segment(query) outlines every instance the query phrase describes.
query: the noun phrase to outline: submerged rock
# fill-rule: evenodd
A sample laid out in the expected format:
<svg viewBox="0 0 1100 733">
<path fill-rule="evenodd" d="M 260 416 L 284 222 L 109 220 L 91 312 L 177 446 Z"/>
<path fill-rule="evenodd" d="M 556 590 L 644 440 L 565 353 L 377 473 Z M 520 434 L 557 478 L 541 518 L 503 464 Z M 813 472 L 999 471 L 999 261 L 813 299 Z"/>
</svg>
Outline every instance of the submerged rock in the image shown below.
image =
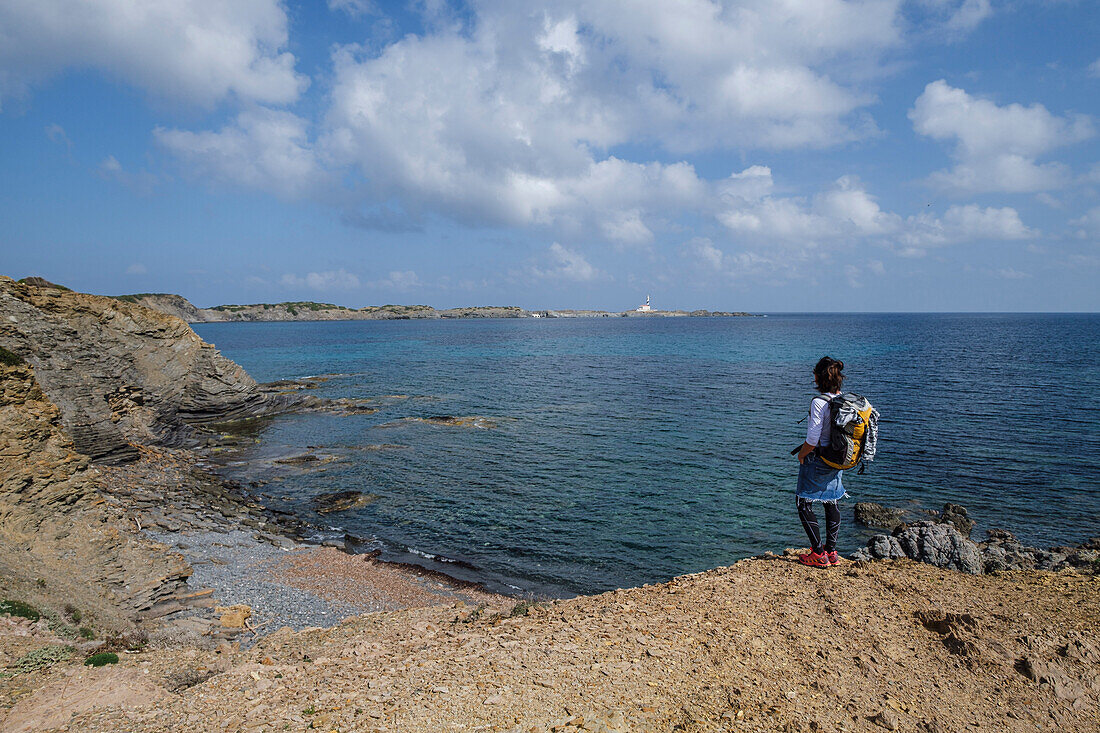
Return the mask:
<svg viewBox="0 0 1100 733">
<path fill-rule="evenodd" d="M 376 501 L 379 497 L 374 494 L 366 494 L 359 491 L 349 490 L 322 494 L 315 497 L 312 503 L 314 508 L 318 513 L 325 514 L 347 510 L 358 507 L 365 506 Z"/>
<path fill-rule="evenodd" d="M 892 530 L 902 523 L 900 510 L 889 508 L 875 502 L 859 502 L 854 505 L 854 513 L 855 521 L 867 527 L 883 528 Z"/>
</svg>

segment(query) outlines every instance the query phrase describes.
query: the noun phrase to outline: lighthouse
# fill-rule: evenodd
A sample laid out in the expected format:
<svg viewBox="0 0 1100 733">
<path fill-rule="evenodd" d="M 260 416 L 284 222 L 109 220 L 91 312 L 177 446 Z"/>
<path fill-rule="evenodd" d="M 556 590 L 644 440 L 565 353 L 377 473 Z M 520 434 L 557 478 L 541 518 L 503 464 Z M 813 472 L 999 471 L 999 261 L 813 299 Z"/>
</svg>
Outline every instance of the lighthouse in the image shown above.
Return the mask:
<svg viewBox="0 0 1100 733">
<path fill-rule="evenodd" d="M 647 293 L 645 304 L 642 305 L 636 308 L 636 312 L 651 312 L 650 297 Z"/>
</svg>

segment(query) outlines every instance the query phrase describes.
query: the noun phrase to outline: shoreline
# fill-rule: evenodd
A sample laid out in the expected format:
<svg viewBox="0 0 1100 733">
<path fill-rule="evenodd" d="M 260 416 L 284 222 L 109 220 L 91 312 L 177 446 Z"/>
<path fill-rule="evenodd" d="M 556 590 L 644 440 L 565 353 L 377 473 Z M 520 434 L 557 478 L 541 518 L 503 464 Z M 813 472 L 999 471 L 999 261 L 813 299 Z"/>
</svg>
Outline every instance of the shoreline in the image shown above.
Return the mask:
<svg viewBox="0 0 1100 733">
<path fill-rule="evenodd" d="M 295 629 L 334 625 L 346 616 L 458 601 L 502 607 L 519 599 L 490 591 L 481 583 L 454 578 L 442 572 L 408 563 L 384 561 L 372 553 L 359 553 L 303 539 L 317 528 L 301 519 L 269 510 L 259 497 L 204 465 L 210 458 L 202 450 L 141 448 L 140 461 L 119 467 L 100 466 L 106 480 L 105 500 L 115 504 L 131 517 L 140 532 L 178 554 L 193 568 L 189 583 L 195 593 L 213 592 L 210 597 L 226 607 L 245 603 L 252 611 L 253 624 L 264 624 L 265 634 L 287 625 Z M 165 614 L 169 623 L 195 628 L 194 615 L 202 615 L 213 621 L 210 613 L 173 613 Z M 327 578 L 331 584 L 310 583 L 296 567 L 311 565 L 317 578 Z M 354 578 L 357 591 L 347 586 Z"/>
</svg>

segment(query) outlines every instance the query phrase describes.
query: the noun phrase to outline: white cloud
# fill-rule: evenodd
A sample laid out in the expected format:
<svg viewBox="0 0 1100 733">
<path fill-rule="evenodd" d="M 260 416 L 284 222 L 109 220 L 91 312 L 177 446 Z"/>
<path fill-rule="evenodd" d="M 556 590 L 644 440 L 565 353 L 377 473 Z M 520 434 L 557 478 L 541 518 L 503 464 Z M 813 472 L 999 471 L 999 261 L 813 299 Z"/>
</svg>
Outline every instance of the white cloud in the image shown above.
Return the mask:
<svg viewBox="0 0 1100 733">
<path fill-rule="evenodd" d="M 342 11 L 353 17 L 358 17 L 374 13 L 376 10 L 373 0 L 328 0 L 328 6 L 330 10 L 337 11 Z"/>
<path fill-rule="evenodd" d="M 158 127 L 154 132 L 156 139 L 180 158 L 195 172 L 214 181 L 243 185 L 273 192 L 285 198 L 297 198 L 314 194 L 327 178 L 317 160 L 308 137 L 306 122 L 293 114 L 258 108 L 240 113 L 232 124 L 217 132 L 191 132 Z"/>
<path fill-rule="evenodd" d="M 415 271 L 409 270 L 406 271 L 391 271 L 385 279 L 369 282 L 368 287 L 384 290 L 402 292 L 407 292 L 424 286 Z"/>
<path fill-rule="evenodd" d="M 923 11 L 922 21 L 928 26 L 929 33 L 954 41 L 973 30 L 994 13 L 989 0 L 911 0 L 912 9 Z"/>
<path fill-rule="evenodd" d="M 600 274 L 579 251 L 569 249 L 556 242 L 549 247 L 549 260 L 551 264 L 547 267 L 533 267 L 531 271 L 536 277 L 581 282 L 591 281 L 597 278 Z"/>
<path fill-rule="evenodd" d="M 434 17 L 424 35 L 408 35 L 378 51 L 350 45 L 336 49 L 329 104 L 311 141 L 304 122 L 286 114 L 280 135 L 253 121 L 280 114 L 252 109 L 221 131 L 193 133 L 160 129 L 158 137 L 201 174 L 271 190 L 285 197 L 312 195 L 319 168 L 360 183 L 354 191 L 330 195 L 351 221 L 392 223 L 396 214 L 413 221 L 435 214 L 474 225 L 560 226 L 569 237 L 590 229 L 621 245 L 644 245 L 684 209 L 714 208 L 704 195 L 707 188 L 689 164 L 639 163 L 609 157 L 605 151 L 622 143 L 650 144 L 674 153 L 732 147 L 798 148 L 831 146 L 875 133 L 864 109 L 874 98 L 860 84 L 879 73 L 878 59 L 901 42 L 898 0 L 825 1 L 812 4 L 779 3 L 768 0 L 686 0 L 676 3 L 550 1 L 539 6 L 486 0 L 462 23 Z M 254 164 L 270 149 L 272 159 L 294 165 Z"/>
<path fill-rule="evenodd" d="M 157 177 L 147 171 L 143 170 L 132 172 L 125 170 L 119 161 L 112 155 L 108 155 L 100 163 L 98 167 L 98 173 L 101 178 L 119 183 L 139 194 L 144 195 L 149 194 L 157 184 Z"/>
<path fill-rule="evenodd" d="M 55 123 L 45 126 L 45 133 L 47 137 L 51 142 L 63 145 L 70 150 L 72 149 L 72 143 L 62 126 Z"/>
<path fill-rule="evenodd" d="M 884 234 L 897 230 L 900 222 L 899 217 L 882 211 L 874 198 L 863 189 L 855 177 L 845 176 L 840 178 L 832 188 L 816 196 L 814 200 L 814 211 L 833 221 L 838 222 L 860 235 L 873 235 Z"/>
<path fill-rule="evenodd" d="M 0 3 L 0 108 L 8 97 L 25 94 L 30 85 L 70 68 L 94 68 L 159 96 L 207 107 L 231 95 L 242 100 L 284 104 L 295 100 L 309 81 L 294 71 L 295 57 L 282 49 L 287 45 L 287 16 L 279 0 L 146 0 L 136 3 L 129 0 L 98 0 L 90 3 L 65 0 Z"/>
<path fill-rule="evenodd" d="M 1088 238 L 1093 236 L 1100 237 L 1100 206 L 1092 208 L 1079 218 L 1074 219 L 1069 222 L 1073 227 L 1078 227 L 1076 234 L 1079 238 Z"/>
<path fill-rule="evenodd" d="M 681 250 L 686 256 L 704 267 L 717 271 L 721 270 L 723 266 L 724 254 L 709 238 L 701 237 L 696 237 L 682 245 Z"/>
<path fill-rule="evenodd" d="M 310 272 L 303 276 L 288 273 L 283 275 L 280 281 L 283 286 L 298 288 L 305 287 L 319 291 L 342 290 L 356 289 L 361 285 L 358 276 L 342 268 L 334 271 Z"/>
<path fill-rule="evenodd" d="M 945 27 L 950 31 L 963 32 L 970 32 L 993 13 L 989 0 L 964 0 L 964 2 L 956 8 L 945 23 Z"/>
<path fill-rule="evenodd" d="M 101 162 L 99 168 L 101 173 L 109 175 L 116 174 L 122 172 L 122 167 L 118 160 L 113 155 L 109 155 Z"/>
<path fill-rule="evenodd" d="M 776 196 L 770 170 L 761 166 L 753 166 L 719 184 L 721 206 L 714 215 L 743 245 L 758 250 L 767 250 L 764 259 L 803 255 L 826 242 L 838 247 L 854 241 L 900 244 L 904 254 L 919 255 L 929 248 L 975 241 L 1010 241 L 1036 237 L 1039 233 L 1023 224 L 1014 208 L 982 208 L 974 204 L 950 206 L 941 218 L 930 212 L 904 218 L 895 213 L 883 211 L 873 196 L 867 192 L 855 177 L 845 176 L 811 198 Z M 696 244 L 684 251 L 699 255 L 700 247 Z"/>
<path fill-rule="evenodd" d="M 1088 68 L 1088 72 L 1090 76 L 1100 78 L 1100 58 L 1099 58 L 1091 64 L 1090 64 Z"/>
<path fill-rule="evenodd" d="M 147 274 L 147 270 L 146 266 L 140 263 L 133 263 L 127 267 L 126 271 L 125 271 L 127 275 L 142 275 Z"/>
<path fill-rule="evenodd" d="M 902 246 L 900 253 L 906 255 L 920 255 L 930 248 L 972 241 L 1017 241 L 1037 237 L 1040 233 L 1028 227 L 1022 222 L 1017 211 L 1011 207 L 997 208 L 992 207 L 982 208 L 974 204 L 950 207 L 941 219 L 927 214 L 908 218 L 896 239 Z"/>
<path fill-rule="evenodd" d="M 955 143 L 956 167 L 931 174 L 929 181 L 938 188 L 959 193 L 994 192 L 1037 192 L 1061 187 L 1069 182 L 1070 172 L 1066 166 L 1057 162 L 1039 163 L 1036 159 L 1054 148 L 1082 141 L 1094 135 L 1092 120 L 1085 115 L 1055 116 L 1039 103 L 1028 107 L 1017 104 L 999 106 L 991 101 L 971 96 L 963 90 L 951 87 L 942 79 L 927 85 L 909 114 L 917 133 L 936 139 Z"/>
</svg>

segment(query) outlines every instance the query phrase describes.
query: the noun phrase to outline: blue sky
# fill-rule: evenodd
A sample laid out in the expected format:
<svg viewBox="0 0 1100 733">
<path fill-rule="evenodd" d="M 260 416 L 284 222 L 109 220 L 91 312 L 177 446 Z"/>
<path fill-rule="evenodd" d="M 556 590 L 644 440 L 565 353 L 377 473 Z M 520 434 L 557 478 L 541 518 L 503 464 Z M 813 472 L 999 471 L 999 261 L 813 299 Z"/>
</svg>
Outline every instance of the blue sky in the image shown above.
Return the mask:
<svg viewBox="0 0 1100 733">
<path fill-rule="evenodd" d="M 651 294 L 657 307 L 784 311 L 1098 311 L 1100 299 L 1100 5 L 1086 0 L 786 0 L 637 0 L 517 2 L 198 0 L 0 1 L 0 274 L 39 275 L 91 293 L 179 292 L 199 305 L 310 299 L 356 306 L 391 302 L 625 309 Z"/>
</svg>

